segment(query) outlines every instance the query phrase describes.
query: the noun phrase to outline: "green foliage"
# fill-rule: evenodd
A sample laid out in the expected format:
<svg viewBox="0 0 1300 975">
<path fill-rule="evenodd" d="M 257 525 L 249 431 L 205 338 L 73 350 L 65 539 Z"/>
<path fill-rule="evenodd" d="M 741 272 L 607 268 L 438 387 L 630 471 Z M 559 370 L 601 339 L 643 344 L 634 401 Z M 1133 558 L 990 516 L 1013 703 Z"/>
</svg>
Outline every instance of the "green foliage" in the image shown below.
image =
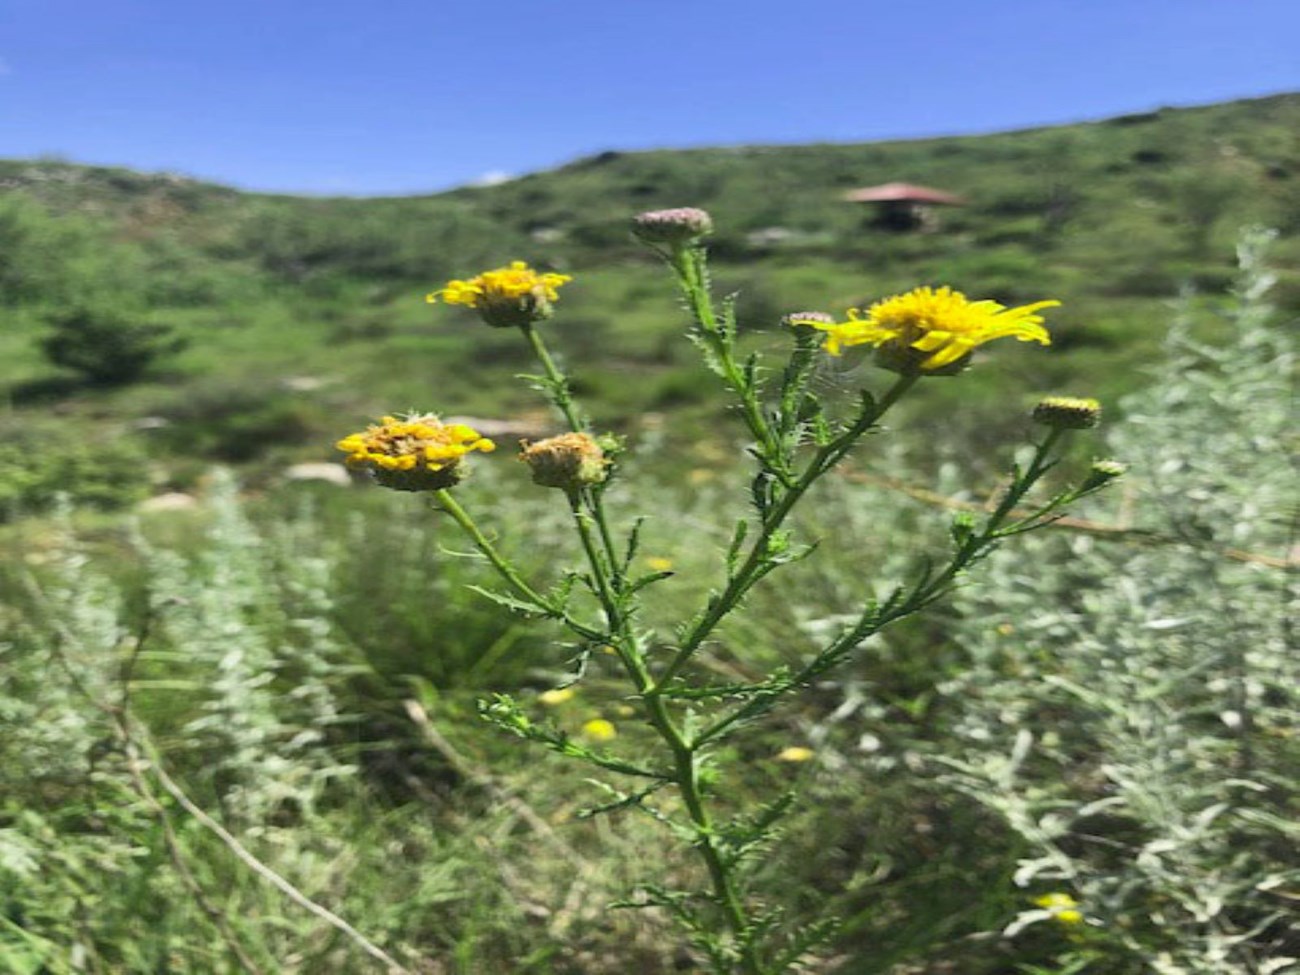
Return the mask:
<svg viewBox="0 0 1300 975">
<path fill-rule="evenodd" d="M 1019 886 L 1072 893 L 1087 919 L 1059 959 L 1088 958 L 1108 971 L 1193 975 L 1286 971 L 1296 964 L 1292 906 L 1278 893 L 1300 880 L 1296 849 L 1296 693 L 1300 675 L 1288 646 L 1287 595 L 1281 561 L 1293 539 L 1293 477 L 1283 459 L 1294 437 L 1290 405 L 1296 353 L 1264 301 L 1272 277 L 1260 263 L 1268 235 L 1255 231 L 1244 237 L 1238 304 L 1226 312 L 1234 339 L 1223 347 L 1193 341 L 1186 309 L 1170 334 L 1167 357 L 1154 368 L 1151 388 L 1124 401 L 1126 422 L 1109 436 L 1111 448 L 1133 459 L 1134 521 L 1116 542 L 1081 536 L 1026 544 L 1033 571 L 996 557 L 978 591 L 965 601 L 967 621 L 956 631 L 971 653 L 970 666 L 944 688 L 962 750 L 936 749 L 936 760 L 957 770 L 947 780 L 1001 816 L 1026 845 L 1014 878 Z M 1031 923 L 1063 928 L 1046 913 L 1027 910 L 1007 930 L 1021 932 Z"/>
<path fill-rule="evenodd" d="M 42 342 L 42 348 L 52 363 L 79 373 L 92 383 L 111 385 L 129 383 L 139 378 L 156 362 L 181 350 L 186 343 L 170 326 L 140 321 L 139 313 L 118 308 L 110 298 L 96 302 L 77 303 L 53 313 L 48 317 L 52 332 Z"/>
<path fill-rule="evenodd" d="M 88 431 L 79 430 L 58 418 L 22 419 L 11 416 L 0 418 L 0 519 L 46 511 L 62 496 L 77 506 L 111 509 L 132 505 L 145 495 L 150 481 L 147 455 L 134 437 L 120 437 L 110 446 Z"/>
</svg>

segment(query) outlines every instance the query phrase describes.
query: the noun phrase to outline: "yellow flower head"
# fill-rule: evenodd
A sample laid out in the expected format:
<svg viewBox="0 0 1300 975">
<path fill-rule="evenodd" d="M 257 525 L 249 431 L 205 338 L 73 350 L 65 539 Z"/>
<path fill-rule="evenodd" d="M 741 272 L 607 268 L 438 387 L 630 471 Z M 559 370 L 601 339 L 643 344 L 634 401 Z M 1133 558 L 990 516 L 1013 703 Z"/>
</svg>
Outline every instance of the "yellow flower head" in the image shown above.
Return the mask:
<svg viewBox="0 0 1300 975">
<path fill-rule="evenodd" d="M 584 723 L 581 728 L 582 736 L 595 743 L 602 743 L 614 739 L 617 735 L 617 731 L 613 723 L 603 718 L 595 718 Z"/>
<path fill-rule="evenodd" d="M 546 690 L 538 695 L 539 702 L 545 706 L 550 707 L 555 707 L 563 704 L 573 699 L 576 695 L 576 690 L 572 687 L 564 687 L 562 688 L 555 688 Z"/>
<path fill-rule="evenodd" d="M 1082 923 L 1084 919 L 1083 913 L 1078 910 L 1078 903 L 1070 894 L 1063 892 L 1052 892 L 1037 897 L 1034 902 L 1038 906 L 1052 913 L 1052 919 L 1062 924 L 1071 925 Z"/>
<path fill-rule="evenodd" d="M 448 304 L 461 304 L 477 310 L 484 321 L 493 327 L 513 327 L 526 325 L 551 317 L 552 303 L 558 299 L 558 287 L 572 280 L 571 276 L 554 273 L 538 273 L 522 261 L 514 261 L 509 266 L 486 271 L 468 280 L 451 280 L 445 287 L 427 295 L 426 300 L 432 304 L 440 300 Z"/>
<path fill-rule="evenodd" d="M 1050 338 L 1037 311 L 1061 304 L 1053 299 L 1011 309 L 993 300 L 970 301 L 965 295 L 946 286 L 937 289 L 924 287 L 874 303 L 864 315 L 859 309 L 849 309 L 847 321 L 826 323 L 811 317 L 796 322 L 829 333 L 825 347 L 830 354 L 839 356 L 845 347 L 867 344 L 878 348 L 878 363 L 896 371 L 915 374 L 939 374 L 957 371 L 976 346 L 1006 336 L 1050 345 Z"/>
<path fill-rule="evenodd" d="M 352 434 L 337 442 L 337 448 L 347 453 L 346 463 L 349 467 L 370 470 L 376 481 L 386 487 L 408 491 L 436 490 L 452 486 L 464 476 L 459 462 L 463 456 L 475 450 L 489 452 L 495 449 L 495 444 L 464 424 L 445 425 L 434 415 L 412 414 L 403 419 L 385 415 L 379 425 L 371 425 L 363 432 Z"/>
<path fill-rule="evenodd" d="M 808 761 L 815 757 L 815 752 L 810 748 L 803 746 L 788 746 L 780 751 L 775 757 L 777 761 L 791 763 L 802 763 Z"/>
</svg>

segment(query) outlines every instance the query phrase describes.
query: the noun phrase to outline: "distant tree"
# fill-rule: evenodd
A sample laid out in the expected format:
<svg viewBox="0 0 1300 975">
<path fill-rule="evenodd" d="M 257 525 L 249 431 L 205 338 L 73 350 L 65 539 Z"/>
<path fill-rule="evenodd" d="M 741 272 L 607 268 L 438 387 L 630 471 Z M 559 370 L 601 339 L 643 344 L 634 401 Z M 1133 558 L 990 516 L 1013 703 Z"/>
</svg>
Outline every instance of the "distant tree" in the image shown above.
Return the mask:
<svg viewBox="0 0 1300 975">
<path fill-rule="evenodd" d="M 42 342 L 43 352 L 52 363 L 77 371 L 93 383 L 108 385 L 125 384 L 138 379 L 156 360 L 179 351 L 187 344 L 167 325 L 146 323 L 139 320 L 138 315 L 111 305 L 86 303 L 65 308 L 48 317 L 53 330 Z"/>
</svg>

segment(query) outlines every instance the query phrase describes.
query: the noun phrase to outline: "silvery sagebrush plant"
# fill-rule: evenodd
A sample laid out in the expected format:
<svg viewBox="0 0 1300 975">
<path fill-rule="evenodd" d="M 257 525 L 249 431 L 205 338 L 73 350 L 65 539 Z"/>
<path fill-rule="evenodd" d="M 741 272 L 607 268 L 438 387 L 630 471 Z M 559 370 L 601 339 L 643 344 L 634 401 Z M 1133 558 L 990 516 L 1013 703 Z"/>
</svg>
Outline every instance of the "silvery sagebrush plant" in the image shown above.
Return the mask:
<svg viewBox="0 0 1300 975">
<path fill-rule="evenodd" d="M 1026 909 L 1006 924 L 1007 938 L 1057 936 L 1062 971 L 1152 972 L 1158 975 L 1263 975 L 1300 971 L 1300 937 L 1295 893 L 1300 882 L 1297 700 L 1300 675 L 1293 630 L 1296 530 L 1294 452 L 1295 343 L 1266 300 L 1274 278 L 1264 262 L 1272 231 L 1245 230 L 1238 247 L 1240 273 L 1233 301 L 1220 315 L 1228 340 L 1217 344 L 1198 337 L 1205 325 L 1189 299 L 1180 302 L 1153 385 L 1123 401 L 1126 422 L 1106 437 L 1111 447 L 1134 459 L 1126 493 L 1135 521 L 1107 534 L 1062 533 L 1028 540 L 1024 559 L 995 556 L 959 600 L 965 619 L 954 636 L 969 652 L 968 666 L 940 689 L 954 715 L 953 733 L 936 756 L 942 780 L 994 811 L 1025 844 L 1014 882 L 1026 890 Z"/>
<path fill-rule="evenodd" d="M 338 441 L 350 467 L 369 471 L 381 486 L 429 495 L 435 508 L 453 520 L 500 578 L 500 588 L 479 593 L 511 612 L 553 622 L 571 641 L 572 678 L 547 694 L 561 701 L 590 669 L 614 667 L 627 689 L 621 721 L 638 721 L 649 728 L 645 746 L 627 747 L 614 722 L 601 716 L 571 735 L 504 694 L 479 703 L 482 716 L 503 730 L 569 757 L 592 772 L 604 799 L 582 813 L 585 817 L 624 811 L 650 816 L 699 860 L 700 882 L 682 888 L 647 880 L 620 906 L 665 908 L 679 923 L 702 960 L 715 973 L 770 975 L 791 970 L 834 930 L 834 918 L 787 918 L 779 905 L 753 889 L 751 866 L 761 862 L 795 796 L 782 794 L 756 808 L 739 808 L 729 791 L 721 746 L 844 661 L 869 637 L 947 596 L 968 569 L 1005 540 L 1049 524 L 1065 506 L 1106 486 L 1124 471 L 1117 462 L 1099 461 L 1075 484 L 1035 501 L 1031 493 L 1056 464 L 1065 437 L 1097 423 L 1101 407 L 1093 400 L 1052 396 L 1034 410 L 1044 432 L 1026 463 L 1012 468 L 999 502 L 983 517 L 961 514 L 950 524 L 951 550 L 945 561 L 926 565 L 880 598 L 866 566 L 860 611 L 797 667 L 782 667 L 754 681 L 720 683 L 695 664 L 728 618 L 745 614 L 747 598 L 774 598 L 755 589 L 767 576 L 813 555 L 817 542 L 795 537 L 790 515 L 840 462 L 879 432 L 888 411 L 921 382 L 959 375 L 980 345 L 1000 337 L 1050 344 L 1041 312 L 1058 304 L 1051 300 L 1011 309 L 992 301 L 973 301 L 949 288 L 922 288 L 850 311 L 844 322 L 819 312 L 785 316 L 789 353 L 776 369 L 738 348 L 735 303 L 712 297 L 703 240 L 713 229 L 709 214 L 693 207 L 643 213 L 634 220 L 634 234 L 672 269 L 691 316 L 689 337 L 736 403 L 748 434 L 750 515 L 737 521 L 719 558 L 717 584 L 671 633 L 651 631 L 642 609 L 674 575 L 666 565 L 638 571 L 641 519 L 617 520 L 607 501 L 625 448 L 616 438 L 600 433 L 573 396 L 570 381 L 546 344 L 542 329 L 570 276 L 536 271 L 521 262 L 447 284 L 428 300 L 472 308 L 487 326 L 518 330 L 542 369 L 529 379 L 563 417 L 567 432 L 522 447 L 520 456 L 537 485 L 555 490 L 567 507 L 583 562 L 548 589 L 527 579 L 457 497 L 470 453 L 493 451 L 496 445 L 466 424 L 446 423 L 430 412 L 391 417 Z M 839 412 L 817 395 L 812 381 L 819 361 L 858 344 L 875 347 L 875 360 L 893 379 L 879 391 L 860 389 L 853 405 Z"/>
</svg>

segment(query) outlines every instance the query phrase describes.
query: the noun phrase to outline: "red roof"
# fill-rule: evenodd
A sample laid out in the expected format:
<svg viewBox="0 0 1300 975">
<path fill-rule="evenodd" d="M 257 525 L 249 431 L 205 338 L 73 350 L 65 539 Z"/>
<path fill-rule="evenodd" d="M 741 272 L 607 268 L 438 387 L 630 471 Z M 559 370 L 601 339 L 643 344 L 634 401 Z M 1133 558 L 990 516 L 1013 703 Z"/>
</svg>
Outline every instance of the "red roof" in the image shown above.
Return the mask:
<svg viewBox="0 0 1300 975">
<path fill-rule="evenodd" d="M 894 182 L 885 184 L 853 190 L 844 194 L 844 199 L 853 202 L 909 202 L 951 205 L 963 205 L 966 201 L 962 197 L 936 189 L 900 182 Z"/>
</svg>

